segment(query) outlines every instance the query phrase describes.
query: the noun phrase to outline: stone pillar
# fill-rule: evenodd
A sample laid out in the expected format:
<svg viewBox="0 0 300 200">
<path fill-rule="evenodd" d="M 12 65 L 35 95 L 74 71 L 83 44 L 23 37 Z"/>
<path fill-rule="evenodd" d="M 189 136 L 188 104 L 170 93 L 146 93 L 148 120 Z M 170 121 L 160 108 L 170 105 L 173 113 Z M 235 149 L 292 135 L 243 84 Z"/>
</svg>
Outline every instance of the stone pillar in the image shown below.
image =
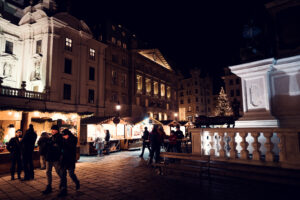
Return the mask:
<svg viewBox="0 0 300 200">
<path fill-rule="evenodd" d="M 279 156 L 279 160 L 280 162 L 284 162 L 286 159 L 286 154 L 285 141 L 285 137 L 283 133 L 278 133 L 278 136 L 280 140 L 280 143 L 278 145 L 279 151 L 280 149 Z"/>
<path fill-rule="evenodd" d="M 259 138 L 260 133 L 256 132 L 252 132 L 251 134 L 254 139 L 253 144 L 252 142 L 253 150 L 253 154 L 252 152 L 253 157 L 252 160 L 260 160 L 261 154 L 260 150 L 259 150 L 261 145 L 258 141 L 258 136 Z"/>
<path fill-rule="evenodd" d="M 266 148 L 265 160 L 268 161 L 273 162 L 274 160 L 274 152 L 272 151 L 274 146 L 274 145 L 271 140 L 271 138 L 273 135 L 273 133 L 271 132 L 268 132 L 264 133 L 264 136 L 266 137 L 266 141 L 264 145 Z"/>
<path fill-rule="evenodd" d="M 241 155 L 241 159 L 243 159 L 247 160 L 249 155 L 249 151 L 247 149 L 248 145 L 249 145 L 247 141 L 246 143 L 246 138 L 248 134 L 247 132 L 241 132 L 239 133 L 242 138 L 242 142 L 240 144 L 241 148 L 242 146 Z"/>
<path fill-rule="evenodd" d="M 235 66 L 231 66 L 230 68 L 232 72 L 241 78 L 244 116 L 235 122 L 235 127 L 239 128 L 252 127 L 278 127 L 278 120 L 272 116 L 271 111 L 270 100 L 272 96 L 270 86 L 270 76 L 269 74 L 273 67 L 275 61 L 272 57 L 272 59 L 267 59 L 250 63 L 243 64 Z"/>
<path fill-rule="evenodd" d="M 226 153 L 224 148 L 225 148 L 224 136 L 224 132 L 220 132 L 219 135 L 221 139 L 220 142 L 220 149 L 219 154 L 220 158 L 225 158 Z"/>
<path fill-rule="evenodd" d="M 210 156 L 215 156 L 215 152 L 214 145 L 215 144 L 214 141 L 214 132 L 211 132 L 209 133 L 210 137 L 210 145 L 211 147 L 210 152 Z"/>
<path fill-rule="evenodd" d="M 237 156 L 236 144 L 235 139 L 236 133 L 234 132 L 229 132 L 228 134 L 230 138 L 230 143 L 229 141 L 230 149 L 230 158 L 235 159 Z"/>
</svg>

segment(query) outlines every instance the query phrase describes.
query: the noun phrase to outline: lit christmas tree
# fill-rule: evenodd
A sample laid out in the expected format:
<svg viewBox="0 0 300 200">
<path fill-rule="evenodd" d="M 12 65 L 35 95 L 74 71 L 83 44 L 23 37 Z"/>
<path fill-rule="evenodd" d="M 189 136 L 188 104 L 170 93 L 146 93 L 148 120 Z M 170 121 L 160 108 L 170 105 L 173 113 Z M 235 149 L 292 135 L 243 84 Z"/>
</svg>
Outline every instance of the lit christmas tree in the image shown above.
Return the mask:
<svg viewBox="0 0 300 200">
<path fill-rule="evenodd" d="M 231 109 L 230 103 L 225 92 L 224 91 L 223 87 L 221 87 L 221 91 L 220 92 L 217 100 L 217 104 L 215 110 L 215 116 L 231 116 L 233 115 L 232 108 Z"/>
</svg>

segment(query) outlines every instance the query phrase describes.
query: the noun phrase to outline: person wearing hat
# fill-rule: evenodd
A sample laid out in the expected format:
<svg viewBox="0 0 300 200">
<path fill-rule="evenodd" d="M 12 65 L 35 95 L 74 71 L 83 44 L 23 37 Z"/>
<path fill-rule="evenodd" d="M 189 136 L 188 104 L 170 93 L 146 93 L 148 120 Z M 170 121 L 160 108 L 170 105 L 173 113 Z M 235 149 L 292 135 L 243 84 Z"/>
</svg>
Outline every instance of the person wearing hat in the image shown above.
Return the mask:
<svg viewBox="0 0 300 200">
<path fill-rule="evenodd" d="M 76 160 L 76 155 L 77 137 L 73 135 L 69 129 L 64 129 L 62 133 L 63 135 L 63 155 L 61 164 L 62 176 L 62 183 L 61 187 L 62 187 L 66 188 L 62 193 L 64 193 L 61 195 L 67 195 L 67 170 L 71 179 L 72 179 L 76 186 L 76 190 L 80 189 L 80 184 L 78 179 L 75 173 L 75 166 L 77 159 Z"/>
<path fill-rule="evenodd" d="M 62 152 L 63 138 L 61 134 L 59 132 L 59 128 L 56 124 L 51 127 L 51 131 L 52 135 L 49 139 L 47 144 L 46 159 L 46 169 L 47 181 L 48 183 L 46 189 L 41 193 L 46 194 L 48 194 L 52 192 L 52 168 L 54 167 L 57 174 L 59 175 L 62 187 L 60 187 L 61 191 L 60 191 L 59 195 L 64 193 L 65 188 L 66 189 L 62 183 L 62 174 L 60 162 L 62 158 Z"/>
<path fill-rule="evenodd" d="M 15 180 L 14 176 L 15 172 L 16 165 L 17 165 L 17 169 L 18 179 L 21 179 L 22 164 L 21 157 L 21 146 L 20 142 L 22 138 L 22 133 L 21 129 L 18 129 L 16 132 L 16 136 L 10 139 L 10 140 L 7 146 L 7 150 L 10 152 L 11 164 L 10 173 L 11 171 L 11 180 Z"/>
</svg>

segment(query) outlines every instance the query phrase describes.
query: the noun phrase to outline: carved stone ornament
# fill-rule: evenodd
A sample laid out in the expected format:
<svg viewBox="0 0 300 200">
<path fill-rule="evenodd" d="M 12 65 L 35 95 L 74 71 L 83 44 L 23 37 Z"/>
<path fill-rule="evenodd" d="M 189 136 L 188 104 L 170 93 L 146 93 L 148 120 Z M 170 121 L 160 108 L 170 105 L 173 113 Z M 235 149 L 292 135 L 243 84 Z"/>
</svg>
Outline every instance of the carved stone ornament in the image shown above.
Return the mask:
<svg viewBox="0 0 300 200">
<path fill-rule="evenodd" d="M 259 86 L 256 84 L 252 84 L 249 89 L 250 97 L 250 102 L 253 107 L 257 107 L 262 104 L 262 98 L 259 93 Z"/>
</svg>

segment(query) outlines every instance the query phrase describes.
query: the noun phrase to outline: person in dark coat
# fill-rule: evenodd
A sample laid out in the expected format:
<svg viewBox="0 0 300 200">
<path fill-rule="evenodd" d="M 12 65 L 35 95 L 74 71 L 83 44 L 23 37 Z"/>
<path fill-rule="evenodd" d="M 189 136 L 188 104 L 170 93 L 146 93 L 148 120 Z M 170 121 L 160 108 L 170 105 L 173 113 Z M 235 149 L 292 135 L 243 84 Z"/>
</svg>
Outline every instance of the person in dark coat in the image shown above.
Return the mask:
<svg viewBox="0 0 300 200">
<path fill-rule="evenodd" d="M 48 133 L 47 132 L 43 132 L 41 135 L 41 136 L 38 141 L 39 150 L 40 156 L 40 161 L 41 169 L 46 169 L 46 162 L 45 158 L 47 149 L 47 143 L 49 139 Z"/>
<path fill-rule="evenodd" d="M 142 138 L 143 141 L 142 152 L 140 156 L 141 157 L 143 157 L 144 151 L 147 146 L 148 149 L 150 153 L 150 149 L 149 136 L 149 132 L 146 126 L 144 129 L 144 130 Z"/>
<path fill-rule="evenodd" d="M 150 158 L 148 162 L 149 165 L 152 164 L 154 155 L 155 153 L 155 162 L 158 163 L 159 161 L 160 155 L 160 151 L 162 140 L 161 135 L 158 129 L 159 129 L 158 125 L 154 125 L 153 129 L 149 135 L 150 144 L 151 148 L 150 153 Z"/>
<path fill-rule="evenodd" d="M 183 133 L 180 129 L 180 127 L 178 124 L 176 127 L 176 131 L 175 133 L 177 140 L 178 138 L 176 146 L 177 150 L 178 153 L 182 153 L 181 146 L 181 142 L 182 144 L 181 139 L 185 138 L 184 137 Z"/>
<path fill-rule="evenodd" d="M 77 137 L 72 134 L 70 130 L 66 129 L 64 130 L 63 131 L 63 146 L 62 148 L 63 152 L 63 156 L 61 164 L 62 176 L 62 183 L 66 188 L 65 192 L 64 190 L 64 195 L 68 194 L 67 193 L 67 170 L 71 179 L 72 179 L 76 186 L 76 190 L 78 190 L 80 187 L 80 183 L 75 173 L 75 166 L 77 159 L 76 160 L 76 155 Z"/>
<path fill-rule="evenodd" d="M 21 157 L 21 142 L 20 142 L 22 138 L 22 132 L 19 128 L 16 132 L 16 136 L 10 139 L 10 140 L 7 146 L 7 150 L 10 152 L 11 164 L 10 173 L 11 171 L 11 180 L 15 180 L 14 176 L 15 172 L 16 164 L 17 166 L 17 171 L 18 179 L 21 179 L 22 164 Z"/>
<path fill-rule="evenodd" d="M 110 135 L 109 130 L 106 130 L 105 142 L 106 144 L 105 143 L 106 148 L 104 149 L 106 149 L 106 153 L 109 154 L 110 152 Z"/>
<path fill-rule="evenodd" d="M 35 132 L 32 123 L 31 125 L 30 123 L 29 128 L 26 132 L 21 141 L 21 148 L 23 159 L 24 177 L 23 181 L 28 181 L 26 180 L 34 179 L 34 173 L 33 158 L 33 154 L 35 143 L 37 138 L 37 134 Z"/>
<path fill-rule="evenodd" d="M 66 189 L 66 187 L 62 182 L 61 164 L 60 163 L 62 159 L 62 154 L 63 138 L 61 134 L 59 132 L 59 128 L 56 124 L 51 127 L 51 132 L 52 136 L 49 139 L 47 144 L 46 159 L 46 171 L 47 179 L 48 183 L 46 189 L 41 193 L 46 194 L 48 194 L 52 192 L 52 168 L 54 167 L 57 174 L 59 175 L 60 179 L 60 188 L 61 190 L 59 194 L 64 193 L 63 189 Z"/>
</svg>

